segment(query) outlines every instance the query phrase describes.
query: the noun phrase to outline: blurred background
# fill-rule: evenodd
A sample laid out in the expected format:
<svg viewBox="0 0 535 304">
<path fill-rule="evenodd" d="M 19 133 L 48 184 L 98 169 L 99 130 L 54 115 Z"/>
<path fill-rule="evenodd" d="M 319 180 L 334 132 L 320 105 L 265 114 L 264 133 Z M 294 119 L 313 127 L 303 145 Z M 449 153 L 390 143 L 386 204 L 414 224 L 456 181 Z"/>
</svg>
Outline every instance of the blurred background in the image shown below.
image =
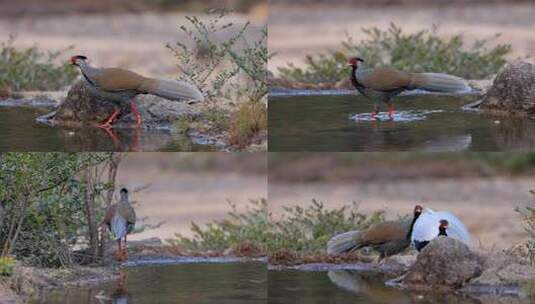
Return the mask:
<svg viewBox="0 0 535 304">
<path fill-rule="evenodd" d="M 277 54 L 269 63 L 269 70 L 276 73 L 278 67 L 285 66 L 288 61 L 298 67 L 303 66 L 304 55 L 322 52 L 339 47 L 340 43 L 349 33 L 357 42 L 363 38 L 361 28 L 377 27 L 385 31 L 392 21 L 408 33 L 430 28 L 434 25 L 438 26 L 438 34 L 444 37 L 462 34 L 467 44 L 471 44 L 478 39 L 489 38 L 500 32 L 502 34 L 489 45 L 511 44 L 513 51 L 509 54 L 510 58 L 522 57 L 535 55 L 535 33 L 532 29 L 535 24 L 535 2 L 528 0 L 453 0 L 449 1 L 433 0 L 336 0 L 329 1 L 308 0 L 271 0 L 270 4 L 269 19 L 269 48 Z"/>
<path fill-rule="evenodd" d="M 267 166 L 266 154 L 262 153 L 198 153 L 128 153 L 120 165 L 116 180 L 117 188 L 125 186 L 131 189 L 143 189 L 132 194 L 130 199 L 136 201 L 135 207 L 138 218 L 148 217 L 143 223 L 154 225 L 164 221 L 163 225 L 156 229 L 151 229 L 132 235 L 131 239 L 142 239 L 152 237 L 157 237 L 163 240 L 173 237 L 176 232 L 191 237 L 190 225 L 192 221 L 202 225 L 208 222 L 225 218 L 230 209 L 228 202 L 236 204 L 239 210 L 243 210 L 251 199 L 267 198 L 266 174 Z"/>
<path fill-rule="evenodd" d="M 396 219 L 411 212 L 416 203 L 432 209 L 450 211 L 460 217 L 472 234 L 475 246 L 503 248 L 513 246 L 526 239 L 527 235 L 522 225 L 522 216 L 514 209 L 518 207 L 535 206 L 535 196 L 528 192 L 535 189 L 535 154 L 531 153 L 318 153 L 269 153 L 268 193 L 270 206 L 275 216 L 281 215 L 283 206 L 293 205 L 308 206 L 313 198 L 323 202 L 326 208 L 336 208 L 358 202 L 360 211 L 367 213 L 378 210 L 385 210 L 387 219 Z"/>
<path fill-rule="evenodd" d="M 150 76 L 169 76 L 178 73 L 172 53 L 164 47 L 165 43 L 172 43 L 184 38 L 178 27 L 186 23 L 185 15 L 203 15 L 208 9 L 223 8 L 234 11 L 226 18 L 236 24 L 228 30 L 227 35 L 235 31 L 249 19 L 253 23 L 248 34 L 253 40 L 260 35 L 260 28 L 267 20 L 267 0 L 204 0 L 199 1 L 187 0 L 23 0 L 19 1 L 1 0 L 0 5 L 0 41 L 6 42 L 10 35 L 16 35 L 14 47 L 29 47 L 35 45 L 42 51 L 59 51 L 74 46 L 58 59 L 65 61 L 71 56 L 77 54 L 86 54 L 96 66 L 122 66 Z"/>
</svg>

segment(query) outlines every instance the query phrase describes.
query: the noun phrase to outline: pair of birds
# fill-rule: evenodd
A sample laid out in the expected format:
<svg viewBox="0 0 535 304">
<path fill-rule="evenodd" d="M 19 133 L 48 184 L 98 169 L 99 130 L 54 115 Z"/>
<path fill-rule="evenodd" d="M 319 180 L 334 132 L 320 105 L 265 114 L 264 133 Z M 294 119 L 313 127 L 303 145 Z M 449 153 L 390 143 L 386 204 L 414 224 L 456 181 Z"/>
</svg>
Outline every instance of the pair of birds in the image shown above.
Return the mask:
<svg viewBox="0 0 535 304">
<path fill-rule="evenodd" d="M 335 236 L 328 241 L 327 248 L 327 254 L 337 254 L 351 252 L 369 246 L 380 253 L 379 261 L 386 257 L 394 255 L 403 251 L 413 243 L 418 251 L 422 250 L 433 238 L 440 236 L 448 236 L 456 239 L 468 245 L 470 244 L 470 236 L 465 226 L 456 216 L 449 212 L 441 211 L 434 211 L 430 209 L 423 209 L 421 205 L 416 205 L 414 209 L 413 218 L 409 221 L 387 221 L 370 226 L 368 229 L 351 231 L 340 234 Z"/>
<path fill-rule="evenodd" d="M 133 231 L 135 227 L 136 219 L 135 211 L 130 202 L 128 196 L 128 191 L 125 187 L 120 190 L 120 201 L 112 205 L 107 209 L 103 220 L 101 224 L 103 226 L 107 226 L 117 243 L 116 259 L 119 261 L 125 261 L 127 258 L 127 235 Z"/>
<path fill-rule="evenodd" d="M 110 128 L 112 124 L 120 114 L 120 104 L 129 103 L 132 111 L 136 118 L 136 124 L 140 126 L 142 119 L 134 99 L 138 94 L 151 94 L 172 100 L 194 100 L 203 101 L 204 97 L 198 88 L 190 84 L 184 82 L 154 79 L 145 77 L 130 71 L 119 68 L 97 68 L 90 65 L 87 61 L 88 57 L 81 55 L 71 57 L 71 64 L 79 67 L 84 78 L 89 85 L 90 91 L 96 96 L 114 102 L 119 105 L 115 110 L 99 127 Z M 348 65 L 352 67 L 351 80 L 354 87 L 363 95 L 375 101 L 374 110 L 371 115 L 375 120 L 382 105 L 388 105 L 388 114 L 391 120 L 394 114 L 394 107 L 391 98 L 406 90 L 419 89 L 438 92 L 455 92 L 470 91 L 471 89 L 464 79 L 443 73 L 412 73 L 401 71 L 388 67 L 373 69 L 366 68 L 363 58 L 353 57 L 348 61 Z"/>
<path fill-rule="evenodd" d="M 142 119 L 134 98 L 141 94 L 150 94 L 159 96 L 167 99 L 176 101 L 189 100 L 203 101 L 204 97 L 200 90 L 193 85 L 180 81 L 164 80 L 148 78 L 127 70 L 119 68 L 97 68 L 90 65 L 86 56 L 78 55 L 70 58 L 70 63 L 79 67 L 89 90 L 94 96 L 112 102 L 116 105 L 114 112 L 105 119 L 99 127 L 107 129 L 111 128 L 113 123 L 121 113 L 120 109 L 122 104 L 130 104 L 131 110 L 135 117 L 137 126 L 141 125 Z"/>
</svg>

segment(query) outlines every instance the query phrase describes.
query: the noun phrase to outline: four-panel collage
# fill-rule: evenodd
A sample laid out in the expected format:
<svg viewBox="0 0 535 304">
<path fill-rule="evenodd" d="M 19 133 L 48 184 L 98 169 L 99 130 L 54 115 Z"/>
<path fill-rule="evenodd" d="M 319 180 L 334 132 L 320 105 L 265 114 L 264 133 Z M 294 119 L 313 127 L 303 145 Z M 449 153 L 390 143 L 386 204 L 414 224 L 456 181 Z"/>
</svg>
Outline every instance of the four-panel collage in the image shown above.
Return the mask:
<svg viewBox="0 0 535 304">
<path fill-rule="evenodd" d="M 531 0 L 20 0 L 0 2 L 0 304 L 102 304 L 117 303 L 268 304 L 495 303 L 527 304 L 535 302 L 535 3 Z"/>
</svg>

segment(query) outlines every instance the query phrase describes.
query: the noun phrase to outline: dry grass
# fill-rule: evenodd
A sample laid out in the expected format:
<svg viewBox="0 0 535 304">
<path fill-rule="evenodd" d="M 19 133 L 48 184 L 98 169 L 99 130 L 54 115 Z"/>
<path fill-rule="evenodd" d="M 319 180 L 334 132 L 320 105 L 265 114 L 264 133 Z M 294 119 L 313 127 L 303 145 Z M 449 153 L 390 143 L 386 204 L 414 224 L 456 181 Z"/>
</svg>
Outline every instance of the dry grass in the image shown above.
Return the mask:
<svg viewBox="0 0 535 304">
<path fill-rule="evenodd" d="M 235 114 L 230 126 L 230 138 L 229 140 L 232 145 L 242 148 L 247 146 L 253 142 L 256 135 L 263 131 L 267 130 L 268 121 L 267 118 L 267 109 L 264 103 L 260 102 L 250 102 L 241 104 Z"/>
</svg>

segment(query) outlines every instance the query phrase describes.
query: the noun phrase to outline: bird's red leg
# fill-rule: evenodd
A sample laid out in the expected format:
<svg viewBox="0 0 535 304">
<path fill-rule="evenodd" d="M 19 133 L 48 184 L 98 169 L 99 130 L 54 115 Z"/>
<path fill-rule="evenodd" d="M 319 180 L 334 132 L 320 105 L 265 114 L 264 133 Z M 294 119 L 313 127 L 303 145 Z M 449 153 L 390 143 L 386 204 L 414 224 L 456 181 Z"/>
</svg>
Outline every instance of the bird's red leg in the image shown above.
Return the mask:
<svg viewBox="0 0 535 304">
<path fill-rule="evenodd" d="M 121 240 L 120 239 L 116 242 L 118 243 L 118 247 L 116 255 L 116 259 L 117 261 L 121 261 L 122 259 L 121 251 L 122 252 Z"/>
<path fill-rule="evenodd" d="M 389 111 L 388 113 L 389 117 L 392 121 L 394 113 L 394 104 L 392 103 L 391 102 L 388 106 L 388 111 Z"/>
<path fill-rule="evenodd" d="M 109 135 L 112 140 L 113 143 L 115 147 L 119 147 L 119 140 L 117 136 L 115 135 L 111 129 L 112 128 L 107 128 L 103 127 L 102 129 Z"/>
<path fill-rule="evenodd" d="M 377 116 L 379 112 L 379 108 L 376 104 L 376 106 L 374 106 L 374 110 L 371 114 L 371 118 L 374 120 L 378 119 L 377 118 Z"/>
<path fill-rule="evenodd" d="M 141 125 L 142 121 L 142 117 L 137 107 L 136 101 L 134 100 L 132 100 L 131 104 L 131 108 L 132 112 L 134 115 L 136 119 L 136 126 L 137 126 Z"/>
<path fill-rule="evenodd" d="M 101 128 L 111 128 L 111 126 L 116 117 L 120 114 L 120 109 L 116 108 L 115 108 L 113 113 L 100 125 L 98 126 Z"/>
<path fill-rule="evenodd" d="M 124 239 L 123 254 L 124 252 L 123 257 L 125 261 L 127 258 L 127 235 L 125 235 Z"/>
</svg>

